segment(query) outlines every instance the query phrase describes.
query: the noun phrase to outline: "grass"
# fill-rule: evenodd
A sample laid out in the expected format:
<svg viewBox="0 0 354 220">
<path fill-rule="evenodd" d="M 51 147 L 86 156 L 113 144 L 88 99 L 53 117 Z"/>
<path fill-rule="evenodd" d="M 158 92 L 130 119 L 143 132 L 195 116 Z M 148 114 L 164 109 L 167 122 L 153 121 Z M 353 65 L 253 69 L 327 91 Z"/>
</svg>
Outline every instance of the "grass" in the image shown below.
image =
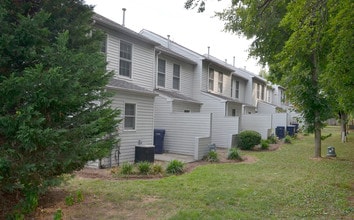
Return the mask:
<svg viewBox="0 0 354 220">
<path fill-rule="evenodd" d="M 216 163 L 198 167 L 191 173 L 154 180 L 122 180 L 118 181 L 74 178 L 64 188 L 70 192 L 83 192 L 86 201 L 67 208 L 61 207 L 64 216 L 72 218 L 83 219 L 180 219 L 354 219 L 353 201 L 354 197 L 353 189 L 354 183 L 353 171 L 354 157 L 354 136 L 350 133 L 347 143 L 340 143 L 339 127 L 329 127 L 324 130 L 323 135 L 331 133 L 333 135 L 322 142 L 322 159 L 314 159 L 313 135 L 301 136 L 290 144 L 283 144 L 280 150 L 269 152 L 241 152 L 242 156 L 246 154 L 258 158 L 258 162 L 251 164 L 241 163 L 221 164 Z M 328 146 L 335 146 L 337 158 L 325 158 Z"/>
</svg>

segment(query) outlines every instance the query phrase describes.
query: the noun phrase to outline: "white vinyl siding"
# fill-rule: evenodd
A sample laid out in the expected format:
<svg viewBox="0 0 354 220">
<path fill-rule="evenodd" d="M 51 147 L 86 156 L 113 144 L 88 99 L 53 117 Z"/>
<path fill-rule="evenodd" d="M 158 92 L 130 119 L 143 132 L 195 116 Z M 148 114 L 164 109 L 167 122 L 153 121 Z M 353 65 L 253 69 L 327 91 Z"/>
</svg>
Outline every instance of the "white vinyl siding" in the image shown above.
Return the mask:
<svg viewBox="0 0 354 220">
<path fill-rule="evenodd" d="M 119 75 L 131 78 L 132 68 L 132 45 L 126 42 L 122 41 L 120 43 L 120 54 L 119 71 Z"/>
<path fill-rule="evenodd" d="M 113 71 L 116 73 L 114 77 L 119 78 L 126 80 L 126 79 L 135 84 L 144 88 L 151 90 L 154 88 L 156 76 L 155 78 L 155 53 L 153 45 L 151 45 L 138 41 L 127 36 L 123 34 L 118 37 L 109 33 L 108 31 L 107 38 L 107 52 L 106 56 L 107 62 L 107 71 Z M 126 77 L 119 74 L 120 68 L 119 64 L 120 62 L 120 41 L 127 42 L 132 45 L 132 57 L 131 78 Z"/>
<path fill-rule="evenodd" d="M 165 87 L 166 75 L 166 61 L 161 59 L 158 59 L 158 71 L 157 82 L 158 86 L 163 87 Z"/>
<path fill-rule="evenodd" d="M 179 90 L 180 88 L 180 65 L 176 64 L 173 64 L 173 89 Z"/>
<path fill-rule="evenodd" d="M 112 98 L 112 107 L 115 108 L 122 109 L 122 117 L 124 117 L 123 112 L 124 114 L 125 104 L 131 103 L 135 104 L 135 130 L 125 130 L 123 120 L 120 124 L 118 129 L 120 142 L 120 149 L 119 162 L 121 163 L 134 161 L 135 150 L 135 146 L 138 145 L 139 141 L 144 145 L 153 145 L 154 113 L 154 97 L 141 94 L 136 94 L 126 91 L 118 91 L 110 90 L 116 94 Z"/>
</svg>

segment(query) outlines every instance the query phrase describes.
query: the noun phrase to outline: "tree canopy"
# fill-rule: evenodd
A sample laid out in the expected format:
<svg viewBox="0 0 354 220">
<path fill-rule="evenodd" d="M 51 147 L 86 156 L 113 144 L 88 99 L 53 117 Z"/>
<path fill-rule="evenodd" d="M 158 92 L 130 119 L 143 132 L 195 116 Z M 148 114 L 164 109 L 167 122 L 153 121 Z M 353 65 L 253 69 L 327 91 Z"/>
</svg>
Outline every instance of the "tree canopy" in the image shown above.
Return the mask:
<svg viewBox="0 0 354 220">
<path fill-rule="evenodd" d="M 62 173 L 70 173 L 81 168 L 89 161 L 104 157 L 108 155 L 113 145 L 117 142 L 116 133 L 119 111 L 110 108 L 110 95 L 106 92 L 105 87 L 113 73 L 106 72 L 106 64 L 104 56 L 100 51 L 104 34 L 92 27 L 92 7 L 85 5 L 82 0 L 58 0 L 54 1 L 46 0 L 39 1 L 35 0 L 22 1 L 8 0 L 1 0 L 0 13 L 0 27 L 1 31 L 0 42 L 0 98 L 0 200 L 5 201 L 6 194 L 19 194 L 19 213 L 31 212 L 37 204 L 39 193 L 49 186 L 57 184 Z"/>
<path fill-rule="evenodd" d="M 239 34 L 253 40 L 250 49 L 250 55 L 259 58 L 261 64 L 268 65 L 270 75 L 268 79 L 279 84 L 287 85 L 287 94 L 291 101 L 302 114 L 308 125 L 309 130 L 315 132 L 315 157 L 321 157 L 321 129 L 323 125 L 323 121 L 331 117 L 339 110 L 347 112 L 353 110 L 353 90 L 349 91 L 354 82 L 353 77 L 353 25 L 352 21 L 353 13 L 353 2 L 349 0 L 338 1 L 330 0 L 301 0 L 297 1 L 283 0 L 234 0 L 231 7 L 215 14 L 225 22 L 225 30 Z M 191 1 L 186 2 L 185 7 L 190 8 L 198 6 L 205 8 L 205 1 Z"/>
</svg>

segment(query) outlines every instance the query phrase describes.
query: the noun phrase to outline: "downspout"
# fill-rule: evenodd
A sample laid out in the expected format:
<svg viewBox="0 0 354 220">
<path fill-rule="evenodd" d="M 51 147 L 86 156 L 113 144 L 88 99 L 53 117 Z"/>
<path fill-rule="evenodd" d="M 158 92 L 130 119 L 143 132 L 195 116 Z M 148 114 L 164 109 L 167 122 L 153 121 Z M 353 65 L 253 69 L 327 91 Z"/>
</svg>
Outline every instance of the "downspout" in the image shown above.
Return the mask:
<svg viewBox="0 0 354 220">
<path fill-rule="evenodd" d="M 158 62 L 159 56 L 161 53 L 161 51 L 159 51 L 156 53 L 155 51 L 156 55 L 155 65 L 154 72 L 154 89 L 157 89 L 157 84 L 158 76 L 157 78 L 158 72 Z M 156 49 L 155 50 L 156 52 Z"/>
</svg>

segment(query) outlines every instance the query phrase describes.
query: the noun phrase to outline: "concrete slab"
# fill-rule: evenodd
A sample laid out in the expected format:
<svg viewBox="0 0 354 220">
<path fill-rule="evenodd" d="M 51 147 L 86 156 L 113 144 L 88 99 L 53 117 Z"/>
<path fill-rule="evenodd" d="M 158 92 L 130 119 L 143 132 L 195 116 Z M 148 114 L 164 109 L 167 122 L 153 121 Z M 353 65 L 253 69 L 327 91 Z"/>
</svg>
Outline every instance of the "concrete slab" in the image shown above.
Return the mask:
<svg viewBox="0 0 354 220">
<path fill-rule="evenodd" d="M 178 160 L 184 163 L 188 163 L 196 161 L 193 156 L 177 154 L 168 153 L 164 153 L 162 154 L 155 154 L 154 156 L 155 160 L 160 161 L 167 161 Z"/>
</svg>

